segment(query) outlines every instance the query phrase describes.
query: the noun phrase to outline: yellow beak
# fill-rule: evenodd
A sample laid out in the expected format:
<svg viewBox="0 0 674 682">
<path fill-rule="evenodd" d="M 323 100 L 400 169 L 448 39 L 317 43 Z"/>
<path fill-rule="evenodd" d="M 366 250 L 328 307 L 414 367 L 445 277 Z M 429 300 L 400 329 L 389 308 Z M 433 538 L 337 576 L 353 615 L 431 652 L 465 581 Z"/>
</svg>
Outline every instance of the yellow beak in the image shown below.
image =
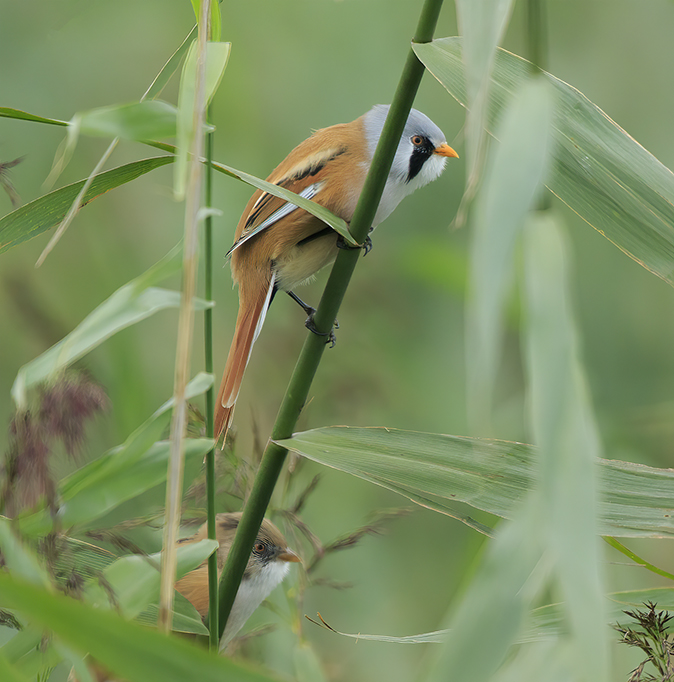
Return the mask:
<svg viewBox="0 0 674 682">
<path fill-rule="evenodd" d="M 433 153 L 441 156 L 448 157 L 459 158 L 458 153 L 451 147 L 448 144 L 444 143 L 434 149 Z"/>
<path fill-rule="evenodd" d="M 277 555 L 277 559 L 281 561 L 290 562 L 297 562 L 301 563 L 301 558 L 291 550 L 287 548 Z"/>
</svg>

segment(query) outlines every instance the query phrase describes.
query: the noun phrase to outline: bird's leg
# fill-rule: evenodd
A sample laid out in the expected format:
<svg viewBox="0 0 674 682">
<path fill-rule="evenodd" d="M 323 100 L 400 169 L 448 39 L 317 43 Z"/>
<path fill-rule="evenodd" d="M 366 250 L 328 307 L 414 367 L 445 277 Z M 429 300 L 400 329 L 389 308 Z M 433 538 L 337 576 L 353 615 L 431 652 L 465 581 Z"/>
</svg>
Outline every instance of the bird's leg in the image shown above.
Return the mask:
<svg viewBox="0 0 674 682">
<path fill-rule="evenodd" d="M 285 292 L 304 310 L 308 317 L 305 322 L 305 325 L 309 331 L 317 335 L 326 337 L 326 343 L 330 343 L 331 347 L 334 347 L 336 340 L 334 329 L 338 329 L 340 327 L 336 319 L 330 332 L 322 332 L 317 329 L 314 322 L 314 318 L 316 311 L 316 309 L 306 304 L 292 291 Z"/>
<path fill-rule="evenodd" d="M 372 249 L 373 245 L 371 238 L 368 236 L 362 245 L 355 246 L 348 244 L 342 235 L 337 235 L 337 248 L 347 250 L 363 249 L 363 255 L 367 255 L 370 251 Z M 370 233 L 374 228 L 370 228 Z"/>
</svg>

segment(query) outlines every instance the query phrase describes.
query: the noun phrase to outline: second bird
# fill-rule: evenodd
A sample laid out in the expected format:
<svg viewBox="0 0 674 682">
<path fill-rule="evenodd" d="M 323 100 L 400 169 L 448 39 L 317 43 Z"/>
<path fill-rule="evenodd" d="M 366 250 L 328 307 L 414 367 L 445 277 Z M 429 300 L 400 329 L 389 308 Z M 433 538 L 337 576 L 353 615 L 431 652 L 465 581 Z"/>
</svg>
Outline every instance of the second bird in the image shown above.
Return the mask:
<svg viewBox="0 0 674 682">
<path fill-rule="evenodd" d="M 234 245 L 230 248 L 232 276 L 239 289 L 239 308 L 233 340 L 226 363 L 215 410 L 215 434 L 218 439 L 229 429 L 246 366 L 273 296 L 279 290 L 291 293 L 296 287 L 309 281 L 317 271 L 334 261 L 338 252 L 338 235 L 312 214 L 259 189 L 251 197 L 237 226 Z M 295 148 L 268 177 L 267 181 L 294 192 L 323 206 L 349 223 L 357 203 L 389 110 L 389 106 L 377 105 L 356 120 L 319 130 Z M 372 227 L 377 225 L 390 215 L 403 198 L 437 178 L 442 173 L 447 157 L 458 157 L 457 153 L 448 145 L 442 132 L 427 116 L 413 108 L 406 122 Z"/>
</svg>

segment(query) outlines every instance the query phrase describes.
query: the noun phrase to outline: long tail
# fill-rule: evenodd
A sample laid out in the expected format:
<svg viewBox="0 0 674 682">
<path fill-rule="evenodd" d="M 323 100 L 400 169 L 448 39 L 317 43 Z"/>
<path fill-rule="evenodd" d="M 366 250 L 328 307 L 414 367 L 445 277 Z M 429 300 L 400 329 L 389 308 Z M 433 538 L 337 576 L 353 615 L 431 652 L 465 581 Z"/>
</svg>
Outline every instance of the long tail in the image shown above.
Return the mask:
<svg viewBox="0 0 674 682">
<path fill-rule="evenodd" d="M 249 360 L 253 345 L 261 329 L 274 288 L 274 277 L 272 277 L 266 289 L 258 286 L 254 292 L 250 292 L 240 286 L 239 295 L 239 309 L 234 336 L 226 363 L 215 408 L 214 421 L 214 427 L 216 442 L 225 434 L 230 427 L 236 402 L 245 370 Z"/>
</svg>

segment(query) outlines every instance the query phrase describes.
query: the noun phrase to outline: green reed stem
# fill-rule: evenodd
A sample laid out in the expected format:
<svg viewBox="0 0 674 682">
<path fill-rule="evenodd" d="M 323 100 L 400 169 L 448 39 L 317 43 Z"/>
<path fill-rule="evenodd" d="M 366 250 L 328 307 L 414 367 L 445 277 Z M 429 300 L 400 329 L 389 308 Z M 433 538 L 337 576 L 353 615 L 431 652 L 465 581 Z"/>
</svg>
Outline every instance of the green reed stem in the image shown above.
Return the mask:
<svg viewBox="0 0 674 682">
<path fill-rule="evenodd" d="M 254 542 L 288 451 L 272 441 L 290 437 L 308 396 L 311 384 L 325 349 L 325 338 L 310 333 L 307 337 L 285 395 L 272 431 L 272 439 L 265 450 L 221 577 L 219 593 L 219 630 L 223 632 Z M 350 225 L 351 234 L 361 244 L 366 238 L 374 218 L 403 129 L 424 72 L 424 66 L 410 49 L 392 104 L 356 209 Z M 333 267 L 314 319 L 317 330 L 328 332 L 332 327 L 360 254 L 360 250 L 341 250 Z M 414 39 L 418 43 L 431 42 L 443 0 L 425 0 Z"/>
</svg>

